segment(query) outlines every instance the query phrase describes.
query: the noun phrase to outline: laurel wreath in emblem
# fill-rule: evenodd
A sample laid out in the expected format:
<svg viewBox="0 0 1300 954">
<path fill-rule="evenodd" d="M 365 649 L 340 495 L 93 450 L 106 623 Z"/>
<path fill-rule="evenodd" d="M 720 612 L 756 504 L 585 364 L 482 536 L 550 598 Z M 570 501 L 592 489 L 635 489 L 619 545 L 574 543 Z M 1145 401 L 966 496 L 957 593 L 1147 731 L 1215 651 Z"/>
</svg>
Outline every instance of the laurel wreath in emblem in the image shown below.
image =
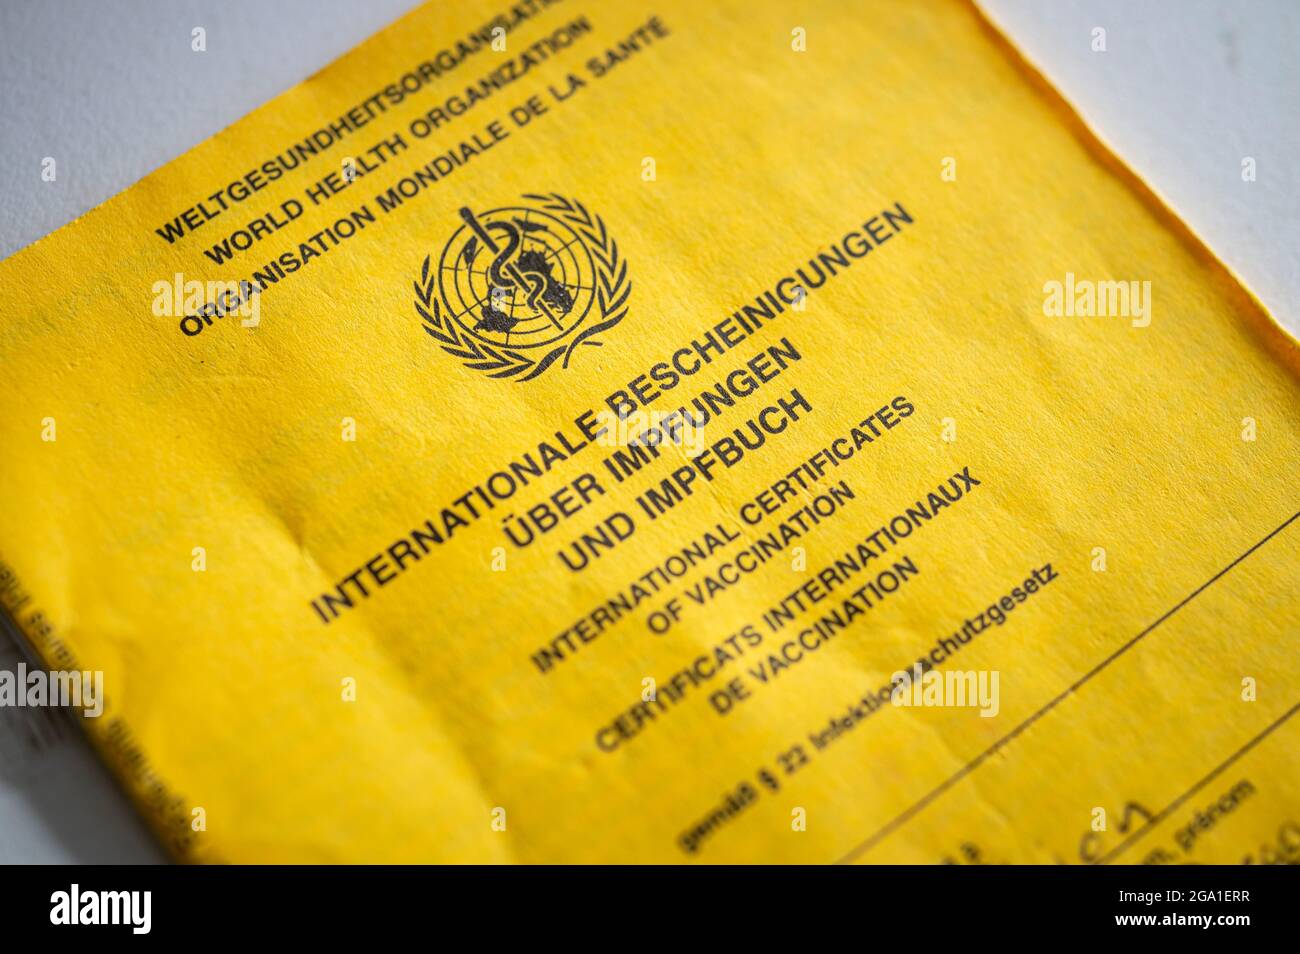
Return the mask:
<svg viewBox="0 0 1300 954">
<path fill-rule="evenodd" d="M 559 194 L 524 194 L 527 204 L 476 215 L 466 208 L 460 212 L 468 225 L 457 232 L 436 263 L 432 254 L 425 257 L 414 285 L 414 306 L 424 329 L 444 351 L 486 376 L 523 382 L 536 378 L 558 361 L 565 369 L 579 346 L 602 346 L 597 337 L 617 325 L 627 314 L 631 287 L 627 264 L 601 218 L 591 213 L 582 203 Z M 482 286 L 491 283 L 490 274 L 510 288 L 510 303 L 486 302 Z M 527 305 L 516 301 L 528 284 L 534 289 Z M 494 255 L 491 266 L 475 270 L 475 265 Z M 562 265 L 560 252 L 571 265 Z"/>
</svg>

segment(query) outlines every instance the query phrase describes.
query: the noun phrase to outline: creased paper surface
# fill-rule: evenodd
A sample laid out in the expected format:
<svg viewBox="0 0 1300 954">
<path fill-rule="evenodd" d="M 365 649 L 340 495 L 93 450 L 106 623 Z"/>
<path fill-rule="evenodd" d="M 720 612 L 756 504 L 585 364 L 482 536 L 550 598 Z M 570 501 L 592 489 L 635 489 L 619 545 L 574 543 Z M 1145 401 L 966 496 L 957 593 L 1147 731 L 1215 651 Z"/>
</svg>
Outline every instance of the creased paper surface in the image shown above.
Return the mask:
<svg viewBox="0 0 1300 954">
<path fill-rule="evenodd" d="M 195 861 L 1037 862 L 1264 861 L 1300 855 L 1296 640 L 1300 619 L 1300 390 L 1295 342 L 966 4 L 592 3 L 472 3 L 422 7 L 312 78 L 56 234 L 0 264 L 0 600 L 52 668 L 103 671 L 107 702 L 87 731 L 177 857 Z M 233 282 L 235 314 L 203 316 L 214 281 Z"/>
</svg>

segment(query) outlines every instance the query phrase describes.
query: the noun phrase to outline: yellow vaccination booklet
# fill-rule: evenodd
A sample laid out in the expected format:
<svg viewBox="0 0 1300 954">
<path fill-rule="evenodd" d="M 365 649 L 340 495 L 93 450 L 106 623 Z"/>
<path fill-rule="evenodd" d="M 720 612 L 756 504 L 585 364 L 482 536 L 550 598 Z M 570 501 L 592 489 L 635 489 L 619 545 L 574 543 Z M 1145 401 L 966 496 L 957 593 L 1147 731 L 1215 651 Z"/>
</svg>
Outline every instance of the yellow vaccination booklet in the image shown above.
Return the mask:
<svg viewBox="0 0 1300 954">
<path fill-rule="evenodd" d="M 1232 274 L 1091 131 L 969 2 L 859 3 L 476 1 L 420 7 L 340 60 L 62 230 L 0 264 L 0 603 L 49 669 L 102 675 L 102 712 L 78 720 L 175 857 L 194 862 L 1251 862 L 1300 858 L 1300 482 L 1300 353 Z"/>
</svg>

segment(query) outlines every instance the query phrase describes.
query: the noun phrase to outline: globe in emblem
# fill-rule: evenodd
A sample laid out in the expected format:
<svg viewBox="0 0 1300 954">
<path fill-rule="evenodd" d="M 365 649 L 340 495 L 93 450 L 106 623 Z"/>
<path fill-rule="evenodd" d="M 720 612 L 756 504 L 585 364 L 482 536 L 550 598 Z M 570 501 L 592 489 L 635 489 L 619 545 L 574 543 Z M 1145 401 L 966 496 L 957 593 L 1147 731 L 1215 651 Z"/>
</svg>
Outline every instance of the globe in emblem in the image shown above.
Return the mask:
<svg viewBox="0 0 1300 954">
<path fill-rule="evenodd" d="M 481 211 L 462 206 L 449 240 L 425 256 L 413 284 L 415 310 L 425 332 L 441 350 L 460 361 L 465 368 L 494 379 L 523 383 L 537 378 L 552 368 L 567 369 L 579 354 L 604 346 L 603 338 L 627 317 L 632 286 L 628 265 L 606 223 L 577 199 L 554 193 L 525 193 L 518 204 Z"/>
<path fill-rule="evenodd" d="M 596 275 L 591 253 L 574 227 L 560 216 L 544 210 L 522 206 L 509 206 L 476 213 L 468 207 L 459 210 L 463 223 L 444 248 L 438 267 L 438 283 L 448 319 L 456 323 L 463 332 L 491 346 L 512 349 L 542 348 L 568 337 L 585 322 L 595 299 Z"/>
</svg>

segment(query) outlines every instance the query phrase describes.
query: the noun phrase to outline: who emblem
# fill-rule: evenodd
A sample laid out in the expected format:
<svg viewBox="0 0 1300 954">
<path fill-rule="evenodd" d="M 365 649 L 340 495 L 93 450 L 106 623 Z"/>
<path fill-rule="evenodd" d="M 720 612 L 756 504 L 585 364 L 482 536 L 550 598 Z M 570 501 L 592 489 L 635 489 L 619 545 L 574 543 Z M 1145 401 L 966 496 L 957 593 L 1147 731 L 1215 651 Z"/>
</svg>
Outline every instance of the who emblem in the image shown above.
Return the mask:
<svg viewBox="0 0 1300 954">
<path fill-rule="evenodd" d="M 459 210 L 460 223 L 437 258 L 426 256 L 414 285 L 416 310 L 427 333 L 447 352 L 472 369 L 492 377 L 528 381 L 540 375 L 558 361 L 565 368 L 579 346 L 601 346 L 597 336 L 614 327 L 626 316 L 631 287 L 627 265 L 601 219 L 577 201 L 558 195 L 524 194 L 521 203 L 477 212 L 466 206 Z"/>
</svg>

